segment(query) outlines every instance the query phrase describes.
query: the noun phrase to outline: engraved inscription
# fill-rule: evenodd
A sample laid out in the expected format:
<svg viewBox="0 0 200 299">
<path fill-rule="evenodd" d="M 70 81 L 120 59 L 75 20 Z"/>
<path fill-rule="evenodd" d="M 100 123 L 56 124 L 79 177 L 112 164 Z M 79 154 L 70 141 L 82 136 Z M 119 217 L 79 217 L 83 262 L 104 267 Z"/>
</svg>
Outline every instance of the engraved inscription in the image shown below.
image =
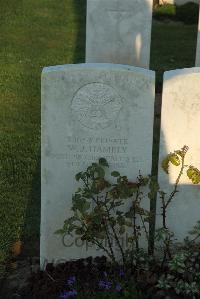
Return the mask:
<svg viewBox="0 0 200 299">
<path fill-rule="evenodd" d="M 107 11 L 110 16 L 115 16 L 113 17 L 119 21 L 123 20 L 125 17 L 131 17 L 133 14 L 133 12 L 129 10 L 129 11 L 112 10 L 111 10 L 109 10 Z"/>
<path fill-rule="evenodd" d="M 49 155 L 53 158 L 65 160 L 68 167 L 73 168 L 79 168 L 79 169 L 87 167 L 90 163 L 98 161 L 99 158 L 102 157 L 106 158 L 111 165 L 116 168 L 121 169 L 127 168 L 131 163 L 136 164 L 146 162 L 131 154 L 128 149 L 129 143 L 127 138 L 103 137 L 104 136 L 98 137 L 83 137 L 67 136 L 65 152 L 63 153 L 56 153 Z"/>
<path fill-rule="evenodd" d="M 191 94 L 187 92 L 180 98 L 178 93 L 174 92 L 175 93 L 172 93 L 174 100 L 179 107 L 183 110 L 185 111 L 189 114 L 193 113 L 193 116 L 199 112 L 200 110 L 200 95 L 196 93 L 197 94 L 193 94 L 192 98 L 193 98 L 191 102 Z"/>
<path fill-rule="evenodd" d="M 71 109 L 76 119 L 78 119 L 81 124 L 82 125 L 88 128 L 97 130 L 99 129 L 103 129 L 110 126 L 117 117 L 122 106 L 121 98 L 115 90 L 115 89 L 110 86 L 106 84 L 98 83 L 90 83 L 80 88 L 73 97 Z"/>
</svg>

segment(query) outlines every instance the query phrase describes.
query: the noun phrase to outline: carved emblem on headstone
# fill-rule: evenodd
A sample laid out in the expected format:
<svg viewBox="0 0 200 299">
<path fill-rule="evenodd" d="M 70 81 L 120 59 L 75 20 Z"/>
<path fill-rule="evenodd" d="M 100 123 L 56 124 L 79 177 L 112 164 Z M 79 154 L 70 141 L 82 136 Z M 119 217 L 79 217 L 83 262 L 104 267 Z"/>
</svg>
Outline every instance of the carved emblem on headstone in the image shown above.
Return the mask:
<svg viewBox="0 0 200 299">
<path fill-rule="evenodd" d="M 75 94 L 73 98 L 71 107 L 75 117 L 84 126 L 88 128 L 97 130 L 98 129 L 103 129 L 110 126 L 117 117 L 122 106 L 121 98 L 114 88 L 106 84 L 100 83 L 90 83 L 80 88 Z"/>
</svg>

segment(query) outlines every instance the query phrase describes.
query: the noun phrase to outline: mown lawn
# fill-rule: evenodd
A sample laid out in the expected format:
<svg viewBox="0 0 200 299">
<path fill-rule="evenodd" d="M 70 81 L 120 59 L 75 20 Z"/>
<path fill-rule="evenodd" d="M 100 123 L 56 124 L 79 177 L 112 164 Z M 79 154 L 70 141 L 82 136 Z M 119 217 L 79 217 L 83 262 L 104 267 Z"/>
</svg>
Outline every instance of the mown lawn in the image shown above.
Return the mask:
<svg viewBox="0 0 200 299">
<path fill-rule="evenodd" d="M 39 238 L 40 208 L 40 77 L 42 68 L 49 65 L 64 64 L 84 61 L 85 21 L 85 6 L 82 0 L 62 0 L 58 1 L 46 0 L 28 0 L 20 1 L 12 0 L 8 1 L 0 0 L 0 62 L 1 66 L 0 71 L 0 218 L 1 222 L 0 231 L 0 255 L 2 260 L 9 251 L 13 242 L 19 238 L 27 241 L 30 245 Z"/>
<path fill-rule="evenodd" d="M 191 67 L 195 65 L 196 46 L 197 36 L 197 25 L 186 25 L 180 22 L 174 22 L 170 21 L 163 22 L 153 21 L 152 33 L 151 56 L 151 62 L 150 67 L 157 72 L 158 84 L 161 85 L 162 83 L 162 75 L 164 71 L 173 69 L 178 68 Z"/>
<path fill-rule="evenodd" d="M 13 0 L 0 0 L 0 127 L 0 219 L 1 223 L 0 230 L 0 261 L 4 261 L 14 242 L 19 239 L 24 241 L 30 248 L 34 248 L 34 244 L 39 241 L 40 211 L 40 79 L 41 71 L 44 66 L 84 62 L 85 38 L 85 0 L 23 0 L 19 1 Z M 161 72 L 169 69 L 194 66 L 197 26 L 170 23 L 153 22 L 151 58 L 151 69 L 158 71 L 158 81 L 161 86 Z M 31 254 L 36 254 L 33 249 Z"/>
</svg>

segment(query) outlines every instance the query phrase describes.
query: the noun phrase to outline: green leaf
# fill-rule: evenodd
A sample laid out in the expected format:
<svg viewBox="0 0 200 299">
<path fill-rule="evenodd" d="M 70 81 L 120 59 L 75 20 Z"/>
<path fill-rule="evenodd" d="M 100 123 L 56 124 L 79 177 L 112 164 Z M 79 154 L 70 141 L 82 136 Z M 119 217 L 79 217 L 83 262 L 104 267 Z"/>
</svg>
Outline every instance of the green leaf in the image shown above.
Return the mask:
<svg viewBox="0 0 200 299">
<path fill-rule="evenodd" d="M 120 175 L 120 173 L 116 171 L 112 171 L 114 172 L 111 172 L 111 176 L 115 177 L 119 177 Z"/>
<path fill-rule="evenodd" d="M 82 188 L 79 187 L 75 193 L 79 193 L 82 192 Z"/>
<path fill-rule="evenodd" d="M 75 201 L 81 200 L 82 196 L 80 195 L 82 194 L 76 193 L 73 195 L 72 196 L 72 202 L 77 202 Z"/>
<path fill-rule="evenodd" d="M 113 207 L 117 207 L 121 206 L 123 202 L 121 201 L 116 201 L 113 203 L 112 204 Z"/>
<path fill-rule="evenodd" d="M 98 225 L 100 225 L 102 222 L 102 218 L 103 217 L 99 216 L 96 215 L 93 219 L 94 223 Z"/>
<path fill-rule="evenodd" d="M 169 154 L 169 160 L 173 165 L 178 166 L 179 166 L 181 162 L 179 156 L 177 154 L 173 153 L 171 154 Z"/>
<path fill-rule="evenodd" d="M 102 166 L 107 167 L 109 167 L 109 165 L 106 159 L 104 158 L 100 158 L 99 160 L 99 164 Z"/>
<path fill-rule="evenodd" d="M 134 217 L 134 212 L 135 211 L 131 210 L 125 213 L 125 217 L 131 219 Z"/>
<path fill-rule="evenodd" d="M 191 180 L 193 184 L 199 184 L 200 182 L 200 171 L 196 168 L 192 166 L 190 166 L 187 171 L 187 175 L 190 180 Z"/>
<path fill-rule="evenodd" d="M 79 181 L 81 179 L 82 173 L 83 172 L 80 172 L 76 174 L 75 177 L 76 181 Z"/>
<path fill-rule="evenodd" d="M 157 229 L 156 228 L 155 235 L 155 240 L 158 241 L 162 241 L 166 240 L 169 236 L 170 235 L 170 231 L 167 229 L 162 227 Z"/>
<path fill-rule="evenodd" d="M 98 177 L 103 178 L 104 178 L 105 174 L 105 172 L 103 168 L 102 167 L 98 167 L 97 166 L 96 171 L 98 175 Z"/>
<path fill-rule="evenodd" d="M 86 201 L 83 206 L 83 208 L 84 212 L 88 210 L 89 208 L 90 210 L 90 205 L 91 203 Z"/>
<path fill-rule="evenodd" d="M 87 169 L 87 173 L 90 175 L 92 175 L 94 172 L 94 167 L 93 166 L 89 166 Z"/>
<path fill-rule="evenodd" d="M 130 197 L 130 195 L 131 197 L 133 193 L 131 191 L 128 187 L 128 186 L 125 185 L 123 186 L 124 185 L 120 186 L 120 197 L 119 195 L 120 199 L 126 199 Z"/>
<path fill-rule="evenodd" d="M 116 215 L 121 216 L 123 215 L 123 212 L 118 210 L 116 211 Z"/>
<path fill-rule="evenodd" d="M 88 189 L 86 190 L 85 188 L 83 195 L 85 198 L 90 199 L 92 199 L 90 198 L 94 195 L 93 194 L 90 189 L 89 191 Z"/>
<path fill-rule="evenodd" d="M 125 224 L 125 217 L 122 216 L 118 216 L 117 219 L 118 224 L 121 226 Z"/>
<path fill-rule="evenodd" d="M 164 172 L 168 174 L 169 172 L 169 156 L 165 157 L 162 161 L 162 165 L 161 163 L 162 168 L 164 171 Z"/>
<path fill-rule="evenodd" d="M 147 185 L 149 181 L 149 177 L 144 177 L 141 175 L 139 175 L 138 180 L 139 180 L 139 184 L 142 186 L 146 186 Z"/>
<path fill-rule="evenodd" d="M 78 235 L 82 235 L 84 233 L 84 229 L 80 227 L 76 229 L 75 233 Z"/>
<path fill-rule="evenodd" d="M 127 221 L 126 220 L 125 225 L 128 227 L 132 227 L 133 225 L 131 222 Z"/>
<path fill-rule="evenodd" d="M 73 207 L 73 211 L 77 211 L 77 210 L 81 212 L 82 213 L 83 213 L 89 209 L 90 207 L 90 203 L 85 200 L 87 199 L 83 198 L 81 198 L 75 201 L 74 202 Z M 80 218 L 78 215 L 76 216 Z"/>
<path fill-rule="evenodd" d="M 72 220 L 71 222 L 69 218 L 68 220 L 64 222 L 63 229 L 64 231 L 68 231 L 69 228 L 72 224 Z"/>
<path fill-rule="evenodd" d="M 99 192 L 98 188 L 96 187 L 96 183 L 94 180 L 91 187 L 91 191 L 92 195 L 94 194 L 98 194 Z"/>
<path fill-rule="evenodd" d="M 92 163 L 92 166 L 94 170 L 99 166 L 97 163 Z"/>
</svg>

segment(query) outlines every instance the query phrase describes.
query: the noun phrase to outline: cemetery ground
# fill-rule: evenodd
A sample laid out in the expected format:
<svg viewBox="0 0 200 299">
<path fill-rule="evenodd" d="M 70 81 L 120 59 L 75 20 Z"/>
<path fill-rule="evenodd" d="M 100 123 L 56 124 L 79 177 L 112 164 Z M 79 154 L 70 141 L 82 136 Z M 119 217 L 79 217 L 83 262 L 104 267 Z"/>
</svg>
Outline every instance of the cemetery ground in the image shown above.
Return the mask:
<svg viewBox="0 0 200 299">
<path fill-rule="evenodd" d="M 30 0 L 21 2 L 15 1 L 0 1 L 1 10 L 0 27 L 0 49 L 1 53 L 0 86 L 0 186 L 0 218 L 1 222 L 0 233 L 0 273 L 2 277 L 7 274 L 10 269 L 18 267 L 29 256 L 39 256 L 40 201 L 40 85 L 41 71 L 44 66 L 84 62 L 85 34 L 85 1 L 81 0 L 55 1 L 49 1 Z M 161 21 L 153 20 L 151 52 L 151 69 L 157 71 L 157 82 L 158 104 L 160 100 L 159 94 L 161 90 L 163 71 L 171 69 L 194 66 L 195 56 L 197 25 L 193 24 L 187 25 L 181 22 L 172 21 L 167 19 Z M 160 118 L 158 105 L 157 104 L 156 130 L 158 131 Z M 155 136 L 154 144 L 155 148 L 154 158 L 156 158 L 158 138 Z"/>
</svg>

